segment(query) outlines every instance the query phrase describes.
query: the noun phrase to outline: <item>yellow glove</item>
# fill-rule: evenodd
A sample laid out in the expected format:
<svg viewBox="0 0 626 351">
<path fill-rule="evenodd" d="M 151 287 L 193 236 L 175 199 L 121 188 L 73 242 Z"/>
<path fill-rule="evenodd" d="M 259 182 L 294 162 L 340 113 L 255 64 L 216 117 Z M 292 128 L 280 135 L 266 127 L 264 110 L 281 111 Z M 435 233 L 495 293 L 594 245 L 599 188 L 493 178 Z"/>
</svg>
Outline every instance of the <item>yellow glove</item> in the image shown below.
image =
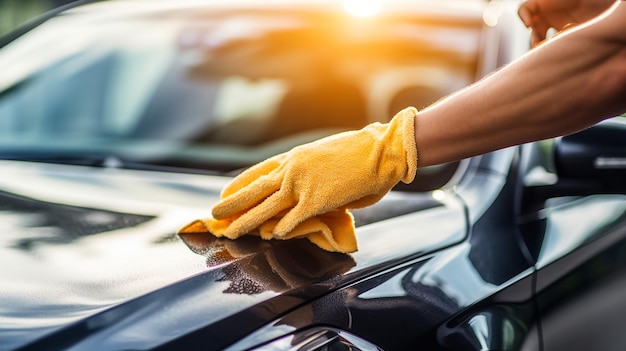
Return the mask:
<svg viewBox="0 0 626 351">
<path fill-rule="evenodd" d="M 356 239 L 354 233 L 354 223 L 352 215 L 345 209 L 341 209 L 328 212 L 308 219 L 298 223 L 296 227 L 285 236 L 275 237 L 273 233 L 276 225 L 280 220 L 280 216 L 271 219 L 261 224 L 253 233 L 266 240 L 273 239 L 281 239 L 306 238 L 321 248 L 327 251 L 347 253 L 356 251 L 357 247 Z M 233 220 L 230 219 L 218 220 L 211 218 L 202 219 L 196 220 L 179 230 L 178 234 L 191 233 L 198 233 L 209 232 L 218 237 L 227 236 L 226 232 Z"/>
<path fill-rule="evenodd" d="M 248 233 L 279 214 L 284 213 L 273 228 L 272 237 L 285 237 L 299 224 L 311 218 L 336 209 L 365 207 L 379 201 L 399 180 L 409 184 L 414 178 L 417 168 L 417 150 L 415 140 L 414 120 L 417 110 L 410 107 L 398 112 L 388 124 L 373 123 L 360 130 L 339 133 L 314 142 L 296 147 L 290 151 L 270 158 L 248 169 L 235 178 L 222 192 L 222 199 L 212 210 L 213 217 L 218 220 L 226 220 L 223 235 L 232 239 Z"/>
</svg>

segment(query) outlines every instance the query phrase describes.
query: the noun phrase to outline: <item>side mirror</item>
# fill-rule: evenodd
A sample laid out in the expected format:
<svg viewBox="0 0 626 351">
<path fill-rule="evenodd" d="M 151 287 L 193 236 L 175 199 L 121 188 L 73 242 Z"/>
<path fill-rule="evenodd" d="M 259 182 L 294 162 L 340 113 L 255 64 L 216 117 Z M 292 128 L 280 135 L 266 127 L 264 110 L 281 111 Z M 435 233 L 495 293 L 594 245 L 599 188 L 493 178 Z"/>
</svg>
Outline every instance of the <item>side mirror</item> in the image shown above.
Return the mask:
<svg viewBox="0 0 626 351">
<path fill-rule="evenodd" d="M 601 193 L 626 193 L 626 117 L 617 117 L 599 123 L 587 129 L 577 133 L 556 139 L 554 154 L 554 160 L 557 176 L 561 180 L 573 180 L 583 182 L 595 182 Z"/>
<path fill-rule="evenodd" d="M 546 200 L 553 198 L 590 195 L 595 194 L 626 194 L 626 117 L 616 117 L 604 121 L 582 131 L 564 137 L 556 138 L 549 152 L 535 143 L 527 144 L 523 150 L 521 165 L 522 185 L 523 189 L 520 210 L 522 214 L 534 212 L 544 207 Z"/>
</svg>

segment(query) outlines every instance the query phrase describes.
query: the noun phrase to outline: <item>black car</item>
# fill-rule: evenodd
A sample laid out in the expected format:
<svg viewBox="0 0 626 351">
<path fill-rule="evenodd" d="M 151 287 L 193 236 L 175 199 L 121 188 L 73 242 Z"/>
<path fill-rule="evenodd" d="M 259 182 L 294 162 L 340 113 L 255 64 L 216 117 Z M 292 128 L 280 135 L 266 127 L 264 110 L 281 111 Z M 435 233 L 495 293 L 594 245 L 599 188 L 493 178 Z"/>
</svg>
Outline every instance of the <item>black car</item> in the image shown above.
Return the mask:
<svg viewBox="0 0 626 351">
<path fill-rule="evenodd" d="M 571 136 L 508 148 L 462 161 L 420 169 L 413 184 L 398 186 L 375 205 L 354 211 L 359 250 L 349 255 L 324 251 L 303 239 L 282 241 L 246 236 L 234 241 L 205 234 L 177 234 L 177 229 L 196 218 L 208 216 L 222 189 L 240 170 L 292 147 L 340 131 L 359 128 L 373 121 L 385 121 L 408 104 L 420 108 L 472 83 L 515 58 L 526 48 L 527 33 L 515 16 L 515 2 L 451 1 L 281 1 L 223 0 L 117 1 L 77 3 L 49 13 L 2 39 L 0 53 L 0 350 L 621 350 L 625 349 L 626 279 L 626 124 L 620 116 Z"/>
</svg>

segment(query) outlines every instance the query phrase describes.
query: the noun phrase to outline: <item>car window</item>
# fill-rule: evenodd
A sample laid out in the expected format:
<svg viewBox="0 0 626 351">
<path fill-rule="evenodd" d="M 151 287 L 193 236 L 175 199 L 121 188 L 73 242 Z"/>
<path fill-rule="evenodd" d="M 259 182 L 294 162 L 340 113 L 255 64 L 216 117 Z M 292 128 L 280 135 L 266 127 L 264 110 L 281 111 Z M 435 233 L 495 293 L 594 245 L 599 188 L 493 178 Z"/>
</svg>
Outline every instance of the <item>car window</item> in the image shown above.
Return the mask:
<svg viewBox="0 0 626 351">
<path fill-rule="evenodd" d="M 0 154 L 5 157 L 13 155 L 61 154 L 114 156 L 123 159 L 220 171 L 229 171 L 248 166 L 297 145 L 340 131 L 360 128 L 374 121 L 386 121 L 402 108 L 411 105 L 420 108 L 474 81 L 477 74 L 482 21 L 462 20 L 457 23 L 426 22 L 405 16 L 382 19 L 367 26 L 335 16 L 255 12 L 225 15 L 194 13 L 180 13 L 125 16 L 115 20 L 89 18 L 79 13 L 52 20 L 4 49 L 0 55 L 0 67 L 10 67 L 11 74 L 0 76 Z M 34 48 L 49 47 L 46 53 Z"/>
</svg>

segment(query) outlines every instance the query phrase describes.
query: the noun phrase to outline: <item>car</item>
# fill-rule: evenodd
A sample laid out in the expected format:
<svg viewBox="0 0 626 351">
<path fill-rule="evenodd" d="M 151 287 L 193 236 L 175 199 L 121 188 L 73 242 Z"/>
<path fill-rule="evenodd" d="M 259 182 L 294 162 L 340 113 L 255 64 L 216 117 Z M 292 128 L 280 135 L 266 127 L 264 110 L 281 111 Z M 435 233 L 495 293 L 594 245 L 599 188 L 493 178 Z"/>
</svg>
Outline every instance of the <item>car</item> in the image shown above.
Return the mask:
<svg viewBox="0 0 626 351">
<path fill-rule="evenodd" d="M 264 240 L 250 234 L 233 241 L 203 233 L 176 234 L 179 228 L 196 218 L 208 216 L 224 187 L 241 171 L 263 159 L 330 134 L 388 120 L 397 111 L 409 105 L 422 108 L 473 83 L 527 51 L 528 32 L 516 18 L 516 1 L 428 0 L 391 1 L 255 0 L 167 1 L 113 0 L 76 2 L 42 16 L 0 40 L 0 324 L 0 350 L 610 350 L 623 350 L 626 276 L 626 124 L 621 116 L 568 136 L 511 147 L 451 163 L 421 168 L 412 184 L 399 184 L 375 205 L 353 211 L 359 250 L 350 254 L 324 251 L 305 239 Z"/>
</svg>

